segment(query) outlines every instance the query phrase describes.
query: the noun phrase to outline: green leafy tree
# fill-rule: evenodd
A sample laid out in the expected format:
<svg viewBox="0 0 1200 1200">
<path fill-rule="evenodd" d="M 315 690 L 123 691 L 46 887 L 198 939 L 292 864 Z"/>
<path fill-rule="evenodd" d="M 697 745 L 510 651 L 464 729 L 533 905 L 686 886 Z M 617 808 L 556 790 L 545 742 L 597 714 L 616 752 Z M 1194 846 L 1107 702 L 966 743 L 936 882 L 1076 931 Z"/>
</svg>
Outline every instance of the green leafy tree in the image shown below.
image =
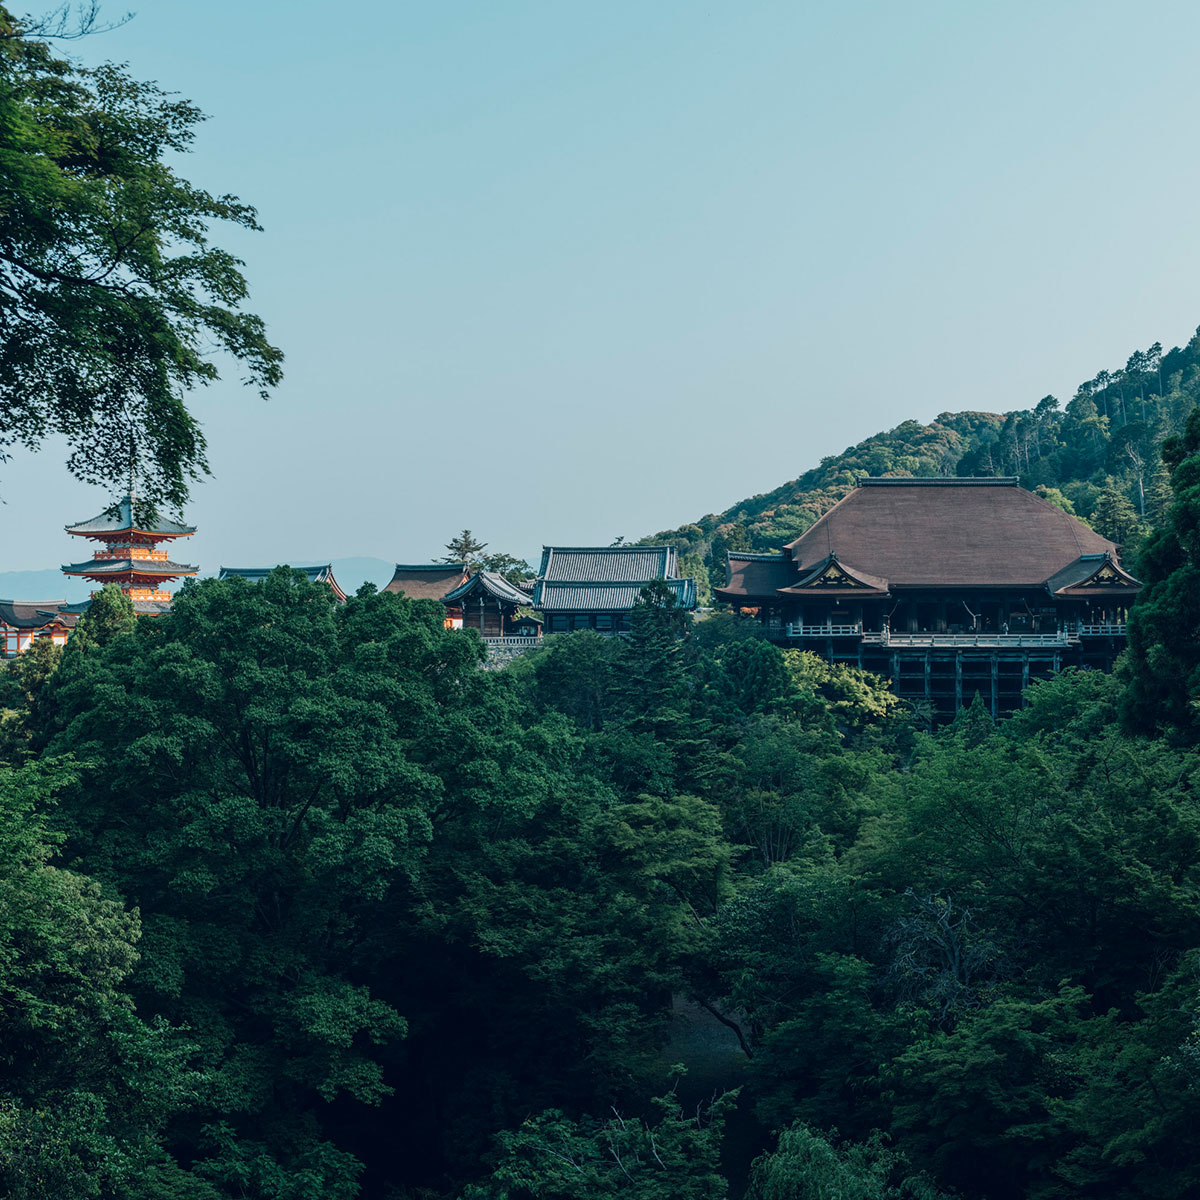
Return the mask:
<svg viewBox="0 0 1200 1200">
<path fill-rule="evenodd" d="M 480 560 L 480 564 L 484 569 L 501 575 L 511 583 L 518 583 L 531 577 L 533 570 L 528 562 L 506 553 L 501 552 L 485 556 Z"/>
<path fill-rule="evenodd" d="M 1104 536 L 1120 545 L 1127 545 L 1139 537 L 1141 530 L 1140 520 L 1136 509 L 1125 493 L 1111 483 L 1101 492 L 1091 513 L 1090 521 L 1094 528 Z"/>
<path fill-rule="evenodd" d="M 697 1114 L 687 1114 L 673 1095 L 655 1099 L 658 1120 L 614 1114 L 610 1119 L 574 1121 L 554 1109 L 527 1120 L 519 1129 L 499 1136 L 500 1160 L 489 1182 L 467 1189 L 462 1200 L 720 1200 L 728 1195 L 728 1183 L 720 1172 L 719 1153 L 725 1117 L 736 1096 L 728 1093 Z"/>
<path fill-rule="evenodd" d="M 6 666 L 5 677 L 8 704 L 0 713 L 0 757 L 12 765 L 20 765 L 37 749 L 32 740 L 35 732 L 47 727 L 50 712 L 45 707 L 47 687 L 62 657 L 63 648 L 45 638 L 35 640 L 27 650 Z"/>
<path fill-rule="evenodd" d="M 336 1098 L 369 1108 L 388 1094 L 378 1047 L 405 1034 L 404 1017 L 360 975 L 359 947 L 373 915 L 393 890 L 407 887 L 430 835 L 430 815 L 478 675 L 476 642 L 443 629 L 440 608 L 381 593 L 362 595 L 337 609 L 328 590 L 282 567 L 261 584 L 209 581 L 183 590 L 170 613 L 69 662 L 56 674 L 57 729 L 54 745 L 87 761 L 82 790 L 66 803 L 72 853 L 144 912 L 143 957 L 132 983 L 142 1010 L 186 1023 L 194 1030 L 213 1080 L 207 1129 L 186 1132 L 197 1169 L 223 1184 L 261 1175 L 263 1196 L 306 1195 L 350 1195 L 355 1161 L 323 1135 L 321 1118 Z"/>
<path fill-rule="evenodd" d="M 1200 407 L 1193 410 L 1182 437 L 1168 439 L 1162 446 L 1162 460 L 1170 471 L 1174 501 L 1166 513 L 1166 525 L 1150 537 L 1139 560 L 1139 571 L 1145 586 L 1130 617 L 1128 662 L 1132 676 L 1123 715 L 1132 727 L 1149 731 L 1165 726 L 1184 739 L 1195 740 L 1200 731 L 1200 645 L 1194 633 L 1200 624 Z"/>
<path fill-rule="evenodd" d="M 451 563 L 463 562 L 470 568 L 482 563 L 482 552 L 487 548 L 487 543 L 480 542 L 469 529 L 465 529 L 446 544 L 446 554 L 443 561 Z"/>
<path fill-rule="evenodd" d="M 189 389 L 217 378 L 214 348 L 243 365 L 249 383 L 263 395 L 281 379 L 281 353 L 267 341 L 261 319 L 241 309 L 248 293 L 239 259 L 209 243 L 209 226 L 217 221 L 257 230 L 255 211 L 232 196 L 214 196 L 180 179 L 169 160 L 188 149 L 201 115 L 194 106 L 111 65 L 88 69 L 57 58 L 33 28 L 0 7 L 0 260 L 0 445 L 37 446 L 47 435 L 62 434 L 71 445 L 70 468 L 79 478 L 111 488 L 127 484 L 135 457 L 142 499 L 182 507 L 190 481 L 206 470 L 204 435 L 183 401 Z"/>
<path fill-rule="evenodd" d="M 199 1200 L 218 1200 L 218 1194 L 202 1179 L 178 1167 L 163 1148 L 168 1119 L 194 1107 L 209 1082 L 189 1069 L 190 1045 L 164 1023 L 145 1024 L 135 1016 L 126 985 L 138 956 L 139 917 L 102 893 L 96 882 L 54 864 L 56 836 L 48 824 L 54 793 L 71 783 L 72 768 L 68 762 L 45 761 L 16 770 L 0 769 L 0 1006 L 5 1014 L 0 1033 L 0 1057 L 5 1065 L 0 1091 L 0 1192 L 17 1200 L 50 1200 L 61 1197 L 161 1200 L 173 1195 Z"/>
<path fill-rule="evenodd" d="M 107 584 L 94 594 L 87 610 L 80 619 L 70 642 L 75 652 L 85 652 L 90 646 L 106 646 L 117 638 L 132 633 L 136 626 L 137 619 L 132 601 L 116 584 Z"/>
<path fill-rule="evenodd" d="M 877 1133 L 861 1143 L 840 1143 L 803 1124 L 795 1124 L 781 1133 L 776 1149 L 755 1161 L 746 1200 L 904 1200 L 936 1200 L 946 1197 L 926 1179 L 911 1172 L 904 1156 L 889 1146 L 885 1138 Z"/>
</svg>

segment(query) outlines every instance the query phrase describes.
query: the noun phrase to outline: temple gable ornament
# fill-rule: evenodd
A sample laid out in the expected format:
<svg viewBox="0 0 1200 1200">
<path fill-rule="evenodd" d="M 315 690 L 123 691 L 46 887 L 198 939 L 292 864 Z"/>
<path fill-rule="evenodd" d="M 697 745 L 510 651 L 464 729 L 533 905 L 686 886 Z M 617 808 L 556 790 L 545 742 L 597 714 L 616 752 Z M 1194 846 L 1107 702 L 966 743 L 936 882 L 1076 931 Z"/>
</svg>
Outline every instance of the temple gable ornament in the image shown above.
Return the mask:
<svg viewBox="0 0 1200 1200">
<path fill-rule="evenodd" d="M 1088 579 L 1076 586 L 1085 587 L 1136 587 L 1136 582 L 1117 570 L 1111 563 L 1107 562 Z"/>
</svg>

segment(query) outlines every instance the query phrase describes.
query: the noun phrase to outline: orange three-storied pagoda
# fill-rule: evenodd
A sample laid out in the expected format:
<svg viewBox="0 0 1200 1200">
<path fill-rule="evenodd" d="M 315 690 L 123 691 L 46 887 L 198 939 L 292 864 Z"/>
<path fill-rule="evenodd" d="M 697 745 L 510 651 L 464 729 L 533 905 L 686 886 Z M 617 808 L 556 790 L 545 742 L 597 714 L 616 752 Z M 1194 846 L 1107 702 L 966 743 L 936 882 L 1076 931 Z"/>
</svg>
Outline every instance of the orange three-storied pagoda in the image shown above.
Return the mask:
<svg viewBox="0 0 1200 1200">
<path fill-rule="evenodd" d="M 69 534 L 88 538 L 104 543 L 103 549 L 97 550 L 91 560 L 61 567 L 64 574 L 84 577 L 99 584 L 115 583 L 127 594 L 139 613 L 163 612 L 170 603 L 171 595 L 162 585 L 177 578 L 196 575 L 199 568 L 172 561 L 168 553 L 157 548 L 159 542 L 192 536 L 196 528 L 157 518 L 153 521 L 138 521 L 133 495 L 127 496 L 93 519 L 65 528 Z"/>
</svg>

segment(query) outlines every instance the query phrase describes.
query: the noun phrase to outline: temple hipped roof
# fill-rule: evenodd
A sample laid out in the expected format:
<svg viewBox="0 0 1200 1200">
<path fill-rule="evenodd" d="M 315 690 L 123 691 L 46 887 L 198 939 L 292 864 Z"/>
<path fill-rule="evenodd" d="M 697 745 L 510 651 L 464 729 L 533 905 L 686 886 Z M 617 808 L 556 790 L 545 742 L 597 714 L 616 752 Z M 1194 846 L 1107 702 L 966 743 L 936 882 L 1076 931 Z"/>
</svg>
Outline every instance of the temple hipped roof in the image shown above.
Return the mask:
<svg viewBox="0 0 1200 1200">
<path fill-rule="evenodd" d="M 65 600 L 58 600 L 34 602 L 30 601 L 0 600 L 0 621 L 11 628 L 26 629 L 34 629 L 43 628 L 56 622 L 68 626 L 72 626 L 77 618 L 74 613 L 68 612 Z"/>
<path fill-rule="evenodd" d="M 628 612 L 637 602 L 643 588 L 658 580 L 664 580 L 681 607 L 689 611 L 697 606 L 696 580 L 678 578 L 678 557 L 676 549 L 670 546 L 612 546 L 608 547 L 544 547 L 539 574 L 532 595 L 532 606 L 546 612 L 598 611 L 603 612 Z"/>
<path fill-rule="evenodd" d="M 1085 554 L 1109 554 L 1115 559 L 1119 548 L 1076 518 L 1023 489 L 1012 479 L 960 479 L 954 477 L 931 479 L 867 479 L 786 548 L 803 577 L 833 554 L 887 581 L 891 589 L 927 587 L 1042 587 L 1048 579 Z"/>
<path fill-rule="evenodd" d="M 589 581 L 644 583 L 660 578 L 670 579 L 678 575 L 678 556 L 675 548 L 668 546 L 616 546 L 612 547 L 544 547 L 538 576 L 540 580 L 584 582 Z"/>
<path fill-rule="evenodd" d="M 575 612 L 580 611 L 629 612 L 638 601 L 643 588 L 653 581 L 627 582 L 539 580 L 532 606 L 544 612 Z M 680 607 L 686 611 L 694 610 L 697 602 L 696 581 L 692 579 L 667 579 L 665 584 L 673 592 Z"/>
<path fill-rule="evenodd" d="M 150 578 L 165 579 L 198 574 L 199 567 L 167 561 L 134 558 L 118 559 L 92 559 L 81 563 L 64 565 L 60 568 L 64 574 L 91 577 L 114 577 L 129 574 Z"/>
<path fill-rule="evenodd" d="M 441 597 L 444 603 L 455 603 L 481 591 L 502 602 L 514 605 L 528 605 L 532 602 L 530 594 L 518 588 L 498 573 L 479 570 L 460 586 L 448 592 Z"/>
<path fill-rule="evenodd" d="M 138 524 L 135 519 L 134 502 L 132 496 L 126 495 L 109 509 L 86 521 L 65 527 L 68 533 L 83 536 L 105 537 L 127 532 L 138 532 L 162 538 L 194 535 L 196 527 L 183 525 L 165 518 L 158 518 L 151 524 Z"/>
<path fill-rule="evenodd" d="M 780 589 L 795 583 L 796 574 L 790 556 L 784 553 L 764 554 L 753 554 L 730 551 L 727 555 L 728 582 L 725 587 L 713 589 L 717 594 L 734 598 L 754 598 L 769 599 Z"/>
<path fill-rule="evenodd" d="M 447 593 L 462 586 L 469 579 L 469 571 L 466 562 L 421 564 L 397 564 L 393 578 L 382 590 L 398 594 L 402 593 L 411 599 L 428 599 L 440 601 Z"/>
</svg>

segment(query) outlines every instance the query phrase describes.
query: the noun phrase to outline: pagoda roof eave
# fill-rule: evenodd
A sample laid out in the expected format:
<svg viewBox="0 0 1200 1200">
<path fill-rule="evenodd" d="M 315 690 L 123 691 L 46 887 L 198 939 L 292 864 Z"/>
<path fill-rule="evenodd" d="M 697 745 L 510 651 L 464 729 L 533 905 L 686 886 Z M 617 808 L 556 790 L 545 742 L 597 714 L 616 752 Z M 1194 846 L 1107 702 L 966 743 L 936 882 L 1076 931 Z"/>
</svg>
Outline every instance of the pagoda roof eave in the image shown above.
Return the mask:
<svg viewBox="0 0 1200 1200">
<path fill-rule="evenodd" d="M 157 529 L 144 529 L 139 527 L 133 512 L 134 499 L 131 493 L 127 493 L 98 515 L 64 528 L 67 532 L 83 538 L 113 538 L 122 534 L 136 533 L 148 538 L 189 538 L 196 530 L 196 526 L 187 526 L 176 521 L 160 520 Z"/>
<path fill-rule="evenodd" d="M 98 560 L 94 559 L 80 563 L 63 565 L 60 570 L 65 574 L 96 578 L 112 578 L 125 575 L 134 575 L 149 578 L 171 578 L 196 575 L 200 569 L 196 566 L 169 562 L 145 563 L 145 560 L 127 559 Z"/>
<path fill-rule="evenodd" d="M 106 538 L 131 533 L 158 539 L 190 536 L 195 533 L 195 527 L 164 519 L 158 522 L 158 529 L 141 529 L 134 519 L 134 498 L 127 494 L 103 512 L 90 519 L 65 527 L 67 533 L 79 536 Z"/>
<path fill-rule="evenodd" d="M 184 527 L 178 532 L 167 532 L 156 530 L 148 530 L 135 526 L 97 531 L 87 531 L 78 526 L 66 526 L 65 531 L 70 534 L 87 537 L 97 540 L 114 540 L 121 537 L 138 536 L 157 541 L 193 536 L 196 527 Z"/>
</svg>

